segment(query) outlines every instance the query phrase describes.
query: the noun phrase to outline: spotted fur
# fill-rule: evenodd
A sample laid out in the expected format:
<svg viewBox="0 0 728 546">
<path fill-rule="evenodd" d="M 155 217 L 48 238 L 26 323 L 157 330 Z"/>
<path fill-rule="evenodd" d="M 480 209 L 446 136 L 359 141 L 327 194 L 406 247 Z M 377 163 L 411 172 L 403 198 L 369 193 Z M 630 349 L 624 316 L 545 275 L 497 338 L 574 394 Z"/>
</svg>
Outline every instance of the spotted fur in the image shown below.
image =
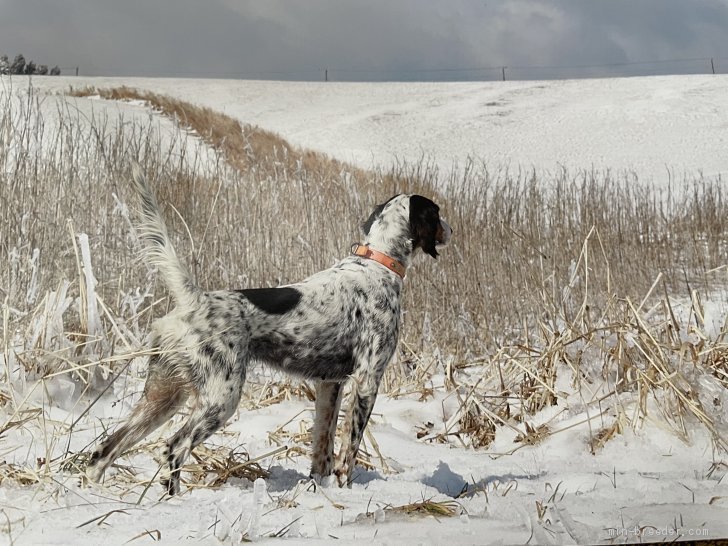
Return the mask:
<svg viewBox="0 0 728 546">
<path fill-rule="evenodd" d="M 157 202 L 138 166 L 133 169 L 134 186 L 140 197 L 142 212 L 140 231 L 146 245 L 146 260 L 157 267 L 177 306 L 169 314 L 153 323 L 150 346 L 153 350 L 143 395 L 126 422 L 94 449 L 87 475 L 96 482 L 117 457 L 165 422 L 187 403 L 192 402 L 188 419 L 166 444 L 168 475 L 164 480 L 169 495 L 179 492 L 180 469 L 193 448 L 217 431 L 236 411 L 250 360 L 256 360 L 298 376 L 317 381 L 311 474 L 318 479 L 335 473 L 341 486 L 350 482 L 357 452 L 377 394 L 378 384 L 395 351 L 400 327 L 400 297 L 404 279 L 377 262 L 352 255 L 332 267 L 295 284 L 277 288 L 205 292 L 195 285 L 186 267 L 179 260 L 171 244 Z M 436 258 L 435 245 L 448 243 L 451 230 L 440 217 L 437 205 L 423 196 L 401 194 L 378 206 L 363 226 L 365 243 L 408 266 L 417 247 Z M 334 461 L 334 441 L 343 385 L 350 378 L 352 382 L 351 403 L 346 411 L 341 450 Z"/>
</svg>

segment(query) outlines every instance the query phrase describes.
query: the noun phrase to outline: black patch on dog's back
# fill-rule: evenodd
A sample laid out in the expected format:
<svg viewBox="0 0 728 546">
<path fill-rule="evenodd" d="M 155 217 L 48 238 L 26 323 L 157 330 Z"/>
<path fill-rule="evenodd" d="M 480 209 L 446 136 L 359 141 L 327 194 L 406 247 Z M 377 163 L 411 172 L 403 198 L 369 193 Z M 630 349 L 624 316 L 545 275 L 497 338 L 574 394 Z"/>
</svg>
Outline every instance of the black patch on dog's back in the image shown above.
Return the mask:
<svg viewBox="0 0 728 546">
<path fill-rule="evenodd" d="M 278 287 L 274 288 L 262 288 L 237 290 L 237 292 L 243 294 L 248 301 L 261 310 L 269 314 L 283 315 L 292 310 L 297 306 L 300 301 L 302 296 L 300 292 L 294 288 L 288 287 Z"/>
</svg>

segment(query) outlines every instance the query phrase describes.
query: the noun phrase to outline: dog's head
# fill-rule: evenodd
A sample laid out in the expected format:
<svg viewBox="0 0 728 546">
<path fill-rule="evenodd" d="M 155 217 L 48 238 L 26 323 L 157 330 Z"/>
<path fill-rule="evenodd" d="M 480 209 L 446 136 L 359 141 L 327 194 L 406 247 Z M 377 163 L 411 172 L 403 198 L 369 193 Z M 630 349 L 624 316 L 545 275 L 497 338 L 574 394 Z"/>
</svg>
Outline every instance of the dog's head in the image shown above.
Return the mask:
<svg viewBox="0 0 728 546">
<path fill-rule="evenodd" d="M 418 247 L 434 258 L 438 257 L 437 247 L 448 244 L 452 231 L 446 221 L 440 217 L 439 206 L 429 199 L 420 195 L 396 195 L 384 203 L 378 205 L 362 226 L 366 242 L 379 251 L 390 253 L 393 257 L 406 260 Z"/>
</svg>

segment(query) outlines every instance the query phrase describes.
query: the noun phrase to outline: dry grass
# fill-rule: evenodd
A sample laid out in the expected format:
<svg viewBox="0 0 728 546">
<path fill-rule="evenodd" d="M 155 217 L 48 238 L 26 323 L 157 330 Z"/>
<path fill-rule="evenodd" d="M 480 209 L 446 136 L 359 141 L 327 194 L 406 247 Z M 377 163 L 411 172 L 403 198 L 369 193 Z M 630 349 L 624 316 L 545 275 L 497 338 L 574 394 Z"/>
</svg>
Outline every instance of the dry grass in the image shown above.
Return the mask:
<svg viewBox="0 0 728 546">
<path fill-rule="evenodd" d="M 389 507 L 385 510 L 395 513 L 401 513 L 409 515 L 426 515 L 438 517 L 452 517 L 461 513 L 462 509 L 460 505 L 454 501 L 440 501 L 424 500 L 424 501 L 393 507 Z"/>
<path fill-rule="evenodd" d="M 551 328 L 562 313 L 568 320 L 588 294 L 593 315 L 615 294 L 636 299 L 644 295 L 659 272 L 672 291 L 689 294 L 690 283 L 704 284 L 710 277 L 705 273 L 722 266 L 726 250 L 726 205 L 721 183 L 700 180 L 688 183 L 689 190 L 657 189 L 633 179 L 613 179 L 608 173 L 586 172 L 571 174 L 565 171 L 544 181 L 534 172 L 493 172 L 474 162 L 445 178 L 428 164 L 400 164 L 388 173 L 367 172 L 316 153 L 295 149 L 277 135 L 238 122 L 212 110 L 151 93 L 125 88 L 102 90 L 91 88 L 71 91 L 74 96 L 97 95 L 117 100 L 144 100 L 202 138 L 239 172 L 228 180 L 199 180 L 161 172 L 158 191 L 183 217 L 198 248 L 192 260 L 203 285 L 228 286 L 238 278 L 256 284 L 295 280 L 326 266 L 346 253 L 350 242 L 357 239 L 356 227 L 373 205 L 400 191 L 415 191 L 435 196 L 457 233 L 452 247 L 437 264 L 423 260 L 412 273 L 407 293 L 410 320 L 404 338 L 417 350 L 430 343 L 463 354 L 505 342 L 520 334 L 522 323 L 547 310 L 552 312 Z M 574 276 L 573 267 L 585 251 L 589 251 L 589 280 Z M 225 263 L 209 263 L 217 256 L 225 256 Z M 271 234 L 270 218 L 279 218 Z M 442 196 L 441 188 L 453 187 Z M 308 253 L 316 247 L 315 258 Z"/>
<path fill-rule="evenodd" d="M 372 520 L 382 523 L 388 517 L 403 515 L 413 518 L 418 517 L 452 517 L 464 513 L 461 505 L 454 500 L 436 501 L 429 499 L 420 501 L 398 506 L 394 506 L 388 505 L 373 512 L 369 511 L 358 516 L 357 521 Z"/>
<path fill-rule="evenodd" d="M 616 436 L 614 435 L 621 433 L 621 423 L 617 420 L 611 425 L 603 428 L 596 433 L 590 442 L 591 453 L 594 454 L 602 448 L 610 440 Z"/>
<path fill-rule="evenodd" d="M 705 357 L 705 365 L 710 371 L 713 376 L 726 388 L 728 388 L 728 349 L 724 346 L 718 346 L 710 350 Z"/>
<path fill-rule="evenodd" d="M 374 205 L 396 193 L 414 191 L 435 197 L 455 231 L 453 242 L 437 262 L 421 257 L 408 275 L 400 359 L 387 372 L 382 388 L 394 396 L 433 397 L 432 376 L 445 375 L 445 389 L 457 397 L 459 410 L 442 425 L 429 424 L 417 434 L 423 439 L 487 448 L 503 427 L 521 434 L 521 447 L 565 430 L 534 418 L 544 410 L 578 400 L 589 411 L 589 437 L 583 448 L 595 452 L 625 427 L 638 428 L 648 415 L 659 418 L 685 441 L 697 422 L 711 432 L 718 447 L 726 449 L 719 408 L 702 396 L 697 384 L 709 378 L 725 389 L 728 376 L 723 338 L 706 330 L 701 300 L 722 284 L 728 232 L 728 207 L 719 181 L 685 181 L 686 192 L 595 172 L 559 173 L 544 179 L 534 172 L 492 171 L 475 160 L 459 172 L 444 175 L 426 164 L 401 163 L 388 172 L 367 172 L 316 153 L 296 149 L 276 135 L 240 123 L 214 111 L 144 91 L 122 88 L 73 90 L 74 97 L 97 95 L 112 100 L 142 100 L 176 121 L 180 128 L 171 147 L 151 123 L 84 116 L 63 102 L 51 110 L 32 94 L 22 101 L 7 99 L 0 115 L 0 252 L 0 299 L 4 301 L 0 338 L 6 378 L 22 367 L 28 380 L 63 373 L 81 383 L 85 392 L 96 392 L 130 360 L 117 352 L 131 353 L 142 342 L 151 320 L 169 305 L 152 272 L 136 260 L 138 245 L 130 220 L 135 201 L 127 184 L 131 159 L 144 164 L 165 207 L 175 245 L 204 288 L 264 286 L 296 281 L 346 255 L 359 225 Z M 312 398 L 310 386 L 278 380 L 252 386 L 245 404 L 260 408 L 288 398 Z M 90 292 L 76 242 L 78 233 L 88 233 L 96 287 Z M 0 404 L 11 404 L 13 417 L 0 430 L 20 426 L 24 407 L 7 386 L 0 386 Z M 296 434 L 274 432 L 270 439 L 293 444 L 285 456 L 293 456 L 310 441 L 307 428 Z M 224 458 L 206 474 L 229 476 L 241 460 Z M 219 155 L 216 163 L 195 148 L 198 138 Z M 100 328 L 92 332 L 88 304 L 98 309 Z M 677 300 L 690 304 L 687 313 L 674 310 Z M 364 452 L 362 462 L 372 467 L 378 463 Z"/>
<path fill-rule="evenodd" d="M 256 462 L 249 460 L 249 456 L 230 449 L 223 449 L 213 450 L 205 446 L 198 446 L 191 454 L 196 463 L 185 465 L 185 470 L 190 473 L 186 485 L 193 484 L 197 487 L 217 487 L 225 483 L 232 478 L 244 479 L 253 482 L 258 478 L 269 478 L 269 473 Z"/>
<path fill-rule="evenodd" d="M 40 482 L 40 478 L 37 473 L 29 469 L 20 467 L 20 466 L 3 462 L 4 463 L 0 463 L 0 486 L 5 480 L 9 480 L 19 485 L 32 485 Z"/>
<path fill-rule="evenodd" d="M 460 406 L 462 410 L 461 416 L 459 422 L 460 428 L 457 432 L 458 435 L 462 435 L 470 438 L 470 445 L 475 448 L 487 447 L 494 441 L 497 427 L 500 423 L 487 414 L 478 403 L 476 398 L 470 398 L 466 405 Z"/>
</svg>

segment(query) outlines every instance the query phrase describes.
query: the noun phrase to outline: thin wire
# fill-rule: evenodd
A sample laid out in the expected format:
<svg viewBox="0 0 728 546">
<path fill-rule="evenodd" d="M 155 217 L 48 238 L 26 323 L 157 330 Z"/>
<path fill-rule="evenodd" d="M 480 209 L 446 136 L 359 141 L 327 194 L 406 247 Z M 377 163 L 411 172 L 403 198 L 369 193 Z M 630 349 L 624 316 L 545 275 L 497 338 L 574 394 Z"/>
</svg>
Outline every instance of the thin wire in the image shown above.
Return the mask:
<svg viewBox="0 0 728 546">
<path fill-rule="evenodd" d="M 603 68 L 690 63 L 707 63 L 711 61 L 719 61 L 728 60 L 728 57 L 718 56 L 716 57 L 704 57 L 673 59 L 664 59 L 588 64 L 526 65 L 513 65 L 507 64 L 490 66 L 452 67 L 396 69 L 392 68 L 356 68 L 332 67 L 312 68 L 293 70 L 245 70 L 237 71 L 233 70 L 216 72 L 191 70 L 178 71 L 122 70 L 127 75 L 134 75 L 141 76 L 148 75 L 159 76 L 240 78 L 273 76 L 271 77 L 286 77 L 320 75 L 326 73 L 330 76 L 350 74 L 408 74 L 469 73 L 507 70 L 511 71 L 534 70 L 557 70 Z M 108 69 L 101 69 L 103 71 L 93 70 L 85 75 L 104 75 Z M 71 67 L 61 67 L 61 70 L 76 70 L 76 66 Z"/>
</svg>

